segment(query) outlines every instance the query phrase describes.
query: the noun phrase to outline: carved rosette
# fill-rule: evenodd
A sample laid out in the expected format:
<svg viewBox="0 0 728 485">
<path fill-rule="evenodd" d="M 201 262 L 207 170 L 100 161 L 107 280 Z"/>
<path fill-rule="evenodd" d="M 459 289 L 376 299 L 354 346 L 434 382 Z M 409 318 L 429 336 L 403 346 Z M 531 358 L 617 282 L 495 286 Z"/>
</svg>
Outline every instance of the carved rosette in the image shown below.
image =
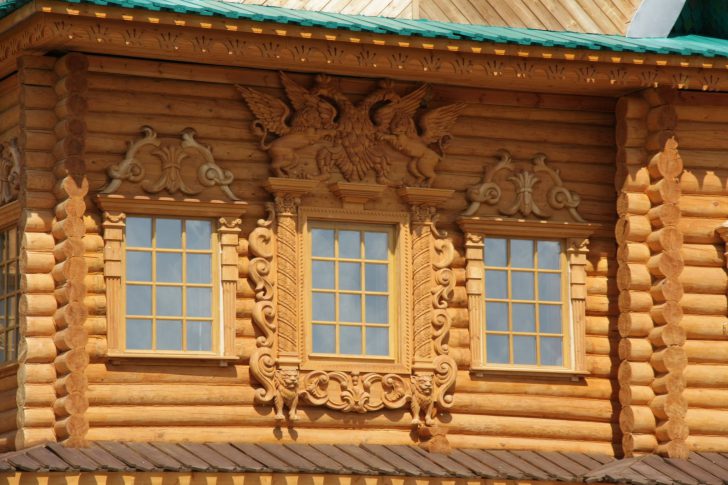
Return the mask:
<svg viewBox="0 0 728 485">
<path fill-rule="evenodd" d="M 171 194 L 181 193 L 187 196 L 197 195 L 208 187 L 218 186 L 225 196 L 233 201 L 240 201 L 238 197 L 233 194 L 229 186 L 235 180 L 231 171 L 222 169 L 216 162 L 210 147 L 200 144 L 195 138 L 196 134 L 193 129 L 187 128 L 180 133 L 180 141 L 175 144 L 167 144 L 162 142 L 153 128 L 144 125 L 141 130 L 144 136 L 130 143 L 123 161 L 108 168 L 108 175 L 110 180 L 100 193 L 110 195 L 119 189 L 123 181 L 139 184 L 146 193 L 156 194 L 165 191 Z M 196 171 L 196 179 L 197 187 L 191 186 L 183 177 L 183 163 L 190 160 L 202 161 Z M 159 163 L 160 173 L 156 180 L 146 178 L 147 172 L 146 164 Z"/>
</svg>

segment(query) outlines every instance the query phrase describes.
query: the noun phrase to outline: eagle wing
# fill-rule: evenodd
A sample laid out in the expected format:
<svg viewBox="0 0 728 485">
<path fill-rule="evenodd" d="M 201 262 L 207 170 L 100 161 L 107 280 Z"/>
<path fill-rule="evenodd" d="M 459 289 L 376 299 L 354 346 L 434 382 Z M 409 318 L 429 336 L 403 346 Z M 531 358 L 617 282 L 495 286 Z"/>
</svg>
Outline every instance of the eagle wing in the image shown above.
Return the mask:
<svg viewBox="0 0 728 485">
<path fill-rule="evenodd" d="M 286 94 L 295 110 L 299 112 L 310 109 L 315 109 L 317 114 L 317 124 L 312 128 L 332 128 L 334 125 L 334 119 L 337 114 L 337 110 L 331 103 L 312 93 L 307 89 L 297 83 L 283 72 L 280 72 L 281 81 L 284 87 Z M 305 120 L 302 124 L 299 118 L 295 116 L 292 122 L 294 126 L 307 123 Z"/>
<path fill-rule="evenodd" d="M 443 106 L 427 112 L 420 118 L 419 123 L 422 133 L 422 139 L 427 145 L 440 141 L 444 137 L 449 136 L 449 132 L 458 117 L 467 105 L 462 103 Z"/>
<path fill-rule="evenodd" d="M 286 121 L 290 114 L 290 108 L 281 100 L 269 95 L 244 86 L 236 85 L 237 88 L 256 118 L 256 123 L 259 123 L 266 131 L 281 135 L 286 134 L 289 130 Z"/>
<path fill-rule="evenodd" d="M 374 119 L 375 125 L 379 131 L 388 131 L 390 128 L 390 124 L 396 112 L 401 112 L 412 118 L 419 107 L 420 107 L 424 98 L 428 93 L 430 88 L 428 84 L 423 84 L 419 88 L 391 103 L 386 104 L 377 110 L 374 114 Z"/>
</svg>

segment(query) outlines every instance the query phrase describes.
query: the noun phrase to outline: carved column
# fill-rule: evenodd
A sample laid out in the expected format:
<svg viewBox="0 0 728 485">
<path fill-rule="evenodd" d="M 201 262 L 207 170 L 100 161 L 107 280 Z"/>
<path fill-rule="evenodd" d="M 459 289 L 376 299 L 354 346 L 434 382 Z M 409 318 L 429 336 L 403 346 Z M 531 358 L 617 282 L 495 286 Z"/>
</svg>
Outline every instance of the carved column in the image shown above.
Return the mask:
<svg viewBox="0 0 728 485">
<path fill-rule="evenodd" d="M 586 324 L 586 268 L 589 238 L 569 238 L 567 241 L 567 255 L 570 268 L 570 291 L 571 305 L 573 317 L 573 337 L 575 361 L 574 364 L 574 370 L 581 372 L 586 371 L 586 351 L 585 346 Z"/>
<path fill-rule="evenodd" d="M 118 325 L 124 319 L 123 306 L 121 299 L 121 282 L 123 271 L 123 263 L 122 244 L 125 225 L 126 214 L 118 211 L 105 211 L 103 224 L 104 232 L 104 276 L 106 289 L 107 307 L 107 335 L 108 347 L 114 349 L 120 348 Z"/>
<path fill-rule="evenodd" d="M 485 365 L 485 361 L 482 322 L 485 322 L 484 279 L 484 240 L 481 234 L 466 232 L 465 237 L 466 277 L 466 289 L 468 297 L 469 328 L 471 343 L 471 367 L 480 368 Z"/>
<path fill-rule="evenodd" d="M 224 333 L 223 341 L 225 346 L 223 350 L 226 355 L 233 355 L 234 351 L 236 310 L 236 293 L 238 278 L 238 254 L 237 250 L 242 220 L 235 217 L 220 217 L 218 229 L 221 259 L 220 263 L 221 273 L 222 298 L 223 302 L 222 326 Z"/>
</svg>

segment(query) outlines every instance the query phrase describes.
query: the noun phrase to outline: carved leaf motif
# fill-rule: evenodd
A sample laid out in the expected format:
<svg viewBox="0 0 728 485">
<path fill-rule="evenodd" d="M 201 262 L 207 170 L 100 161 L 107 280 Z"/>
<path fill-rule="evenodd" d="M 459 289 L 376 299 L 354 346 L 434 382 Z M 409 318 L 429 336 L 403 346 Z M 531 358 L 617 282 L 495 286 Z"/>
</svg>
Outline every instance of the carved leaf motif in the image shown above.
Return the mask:
<svg viewBox="0 0 728 485">
<path fill-rule="evenodd" d="M 520 215 L 526 217 L 533 215 L 542 219 L 550 219 L 554 214 L 546 211 L 546 206 L 554 212 L 565 208 L 573 220 L 579 222 L 586 222 L 577 210 L 581 200 L 579 195 L 565 187 L 558 171 L 546 166 L 546 155 L 537 153 L 532 159 L 531 165 L 527 167 L 517 167 L 512 163 L 511 154 L 504 150 L 498 150 L 499 162 L 494 166 L 486 166 L 482 181 L 467 190 L 466 195 L 470 203 L 469 207 L 463 212 L 463 216 L 473 216 L 480 211 L 482 204 L 496 206 L 498 213 L 508 216 L 515 216 Z M 515 197 L 506 207 L 499 206 L 503 191 L 502 187 L 503 181 L 497 181 L 495 177 L 499 172 L 506 172 L 512 174 L 504 178 L 514 187 Z M 535 193 L 536 185 L 547 185 L 545 200 L 536 200 Z"/>
<path fill-rule="evenodd" d="M 215 161 L 210 147 L 199 144 L 195 138 L 195 132 L 190 127 L 181 132 L 181 143 L 163 145 L 156 133 L 151 127 L 145 125 L 142 129 L 143 137 L 129 144 L 124 160 L 118 164 L 112 166 L 107 170 L 110 180 L 100 193 L 110 194 L 117 191 L 123 181 L 140 184 L 144 191 L 155 194 L 165 190 L 171 194 L 180 192 L 186 195 L 197 195 L 205 188 L 216 186 L 231 200 L 241 200 L 232 193 L 229 186 L 234 180 L 232 172 L 222 169 Z M 199 188 L 191 188 L 182 177 L 182 163 L 191 158 L 191 152 L 204 160 L 197 172 L 197 182 L 202 186 Z M 143 161 L 150 158 L 148 155 L 153 155 L 152 161 L 160 164 L 161 172 L 156 181 L 145 179 L 146 173 Z M 147 155 L 142 151 L 146 147 L 152 148 Z"/>
<path fill-rule="evenodd" d="M 3 143 L 1 147 L 0 158 L 0 204 L 5 204 L 17 198 L 20 186 L 20 151 L 17 145 L 17 140 L 13 139 L 8 142 Z"/>
</svg>

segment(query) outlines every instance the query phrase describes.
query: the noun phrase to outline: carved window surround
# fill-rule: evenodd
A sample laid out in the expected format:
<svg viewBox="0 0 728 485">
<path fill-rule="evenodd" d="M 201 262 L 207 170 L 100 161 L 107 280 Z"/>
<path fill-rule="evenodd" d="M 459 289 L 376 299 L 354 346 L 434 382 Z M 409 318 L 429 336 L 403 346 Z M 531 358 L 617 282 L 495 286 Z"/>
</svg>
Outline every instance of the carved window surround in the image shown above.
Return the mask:
<svg viewBox="0 0 728 485">
<path fill-rule="evenodd" d="M 238 201 L 234 202 L 209 202 L 192 199 L 177 200 L 169 198 L 129 197 L 114 195 L 98 195 L 96 200 L 99 207 L 103 210 L 105 278 L 107 303 L 107 322 L 108 356 L 114 357 L 197 359 L 238 360 L 234 349 L 236 313 L 235 308 L 238 273 L 238 254 L 237 250 L 241 221 L 240 217 L 245 213 L 247 203 Z M 220 327 L 223 339 L 218 355 L 189 355 L 179 352 L 172 353 L 156 352 L 133 353 L 124 351 L 121 339 L 121 325 L 125 318 L 124 303 L 122 299 L 122 279 L 124 268 L 123 240 L 127 214 L 134 215 L 165 216 L 217 219 L 217 235 L 220 254 L 219 261 L 219 280 L 221 287 L 221 322 L 216 322 Z"/>
<path fill-rule="evenodd" d="M 255 391 L 259 403 L 273 403 L 277 420 L 285 420 L 284 408 L 288 408 L 288 421 L 298 420 L 296 409 L 300 398 L 308 405 L 323 406 L 345 412 L 362 412 L 410 407 L 414 424 L 420 424 L 420 417 L 430 426 L 437 412 L 452 406 L 452 392 L 457 370 L 446 344 L 450 325 L 447 304 L 452 295 L 454 280 L 450 266 L 454 255 L 453 243 L 435 228 L 436 206 L 451 196 L 453 191 L 420 188 L 401 189 L 399 193 L 411 212 L 390 212 L 365 209 L 365 204 L 380 195 L 387 187 L 377 184 L 337 182 L 328 187 L 342 202 L 342 208 L 319 208 L 302 205 L 301 198 L 319 188 L 320 182 L 308 179 L 270 178 L 266 188 L 275 195 L 275 203 L 268 204 L 269 218 L 258 221 L 258 226 L 250 235 L 250 273 L 257 297 L 252 318 L 259 332 L 256 350 L 251 357 L 251 374 L 262 387 Z M 308 358 L 306 298 L 304 277 L 306 264 L 305 236 L 308 220 L 387 224 L 397 226 L 397 251 L 396 260 L 400 302 L 397 336 L 399 360 L 385 364 L 357 358 L 325 362 Z"/>
<path fill-rule="evenodd" d="M 586 259 L 588 252 L 589 237 L 594 231 L 594 225 L 579 223 L 566 223 L 526 220 L 514 220 L 497 218 L 461 217 L 457 222 L 465 234 L 466 266 L 466 285 L 470 324 L 471 346 L 471 370 L 479 372 L 537 373 L 552 374 L 562 373 L 575 374 L 586 374 L 585 326 L 586 322 Z M 571 317 L 570 338 L 572 344 L 570 364 L 569 368 L 508 367 L 500 366 L 496 368 L 486 365 L 484 351 L 485 315 L 484 254 L 484 238 L 487 236 L 521 237 L 531 239 L 545 238 L 565 240 L 568 269 L 569 292 L 568 299 Z"/>
</svg>

